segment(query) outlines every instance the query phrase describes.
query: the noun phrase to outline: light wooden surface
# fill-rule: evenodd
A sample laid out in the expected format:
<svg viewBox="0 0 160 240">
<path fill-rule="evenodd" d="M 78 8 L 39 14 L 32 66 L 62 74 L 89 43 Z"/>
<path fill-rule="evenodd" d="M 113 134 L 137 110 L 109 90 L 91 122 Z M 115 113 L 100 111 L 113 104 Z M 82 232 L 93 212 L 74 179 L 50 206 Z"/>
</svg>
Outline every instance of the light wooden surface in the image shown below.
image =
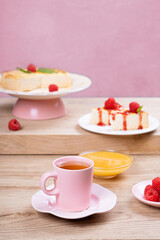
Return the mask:
<svg viewBox="0 0 160 240">
<path fill-rule="evenodd" d="M 131 192 L 131 189 L 133 185 L 141 181 L 151 179 L 159 175 L 160 165 L 160 156 L 156 155 L 135 155 L 133 165 L 123 174 L 116 178 L 108 180 L 102 180 L 94 179 L 95 182 L 109 189 L 117 194 L 118 200 L 117 204 L 114 209 L 107 213 L 94 215 L 80 220 L 66 220 L 58 218 L 48 214 L 39 213 L 32 208 L 31 203 L 31 196 L 41 188 L 39 183 L 40 177 L 44 172 L 52 169 L 52 160 L 58 157 L 56 156 L 38 156 L 34 155 L 21 156 L 1 155 L 0 160 L 0 240 L 44 240 L 63 239 L 72 240 L 107 239 L 111 240 L 116 239 L 160 239 L 160 209 L 150 207 L 142 203 L 135 199 Z"/>
<path fill-rule="evenodd" d="M 19 120 L 22 126 L 22 130 L 15 132 L 8 130 L 8 121 L 13 117 L 11 113 L 14 104 L 16 100 L 15 98 L 4 98 L 0 100 L 0 153 L 3 154 L 71 154 L 78 154 L 87 150 L 95 150 L 114 149 L 118 151 L 122 151 L 127 153 L 142 154 L 160 154 L 160 128 L 154 132 L 142 135 L 132 136 L 113 136 L 96 134 L 83 130 L 78 124 L 78 119 L 82 116 L 90 112 L 93 107 L 103 106 L 105 98 L 64 98 L 64 102 L 66 106 L 68 113 L 65 117 L 57 119 L 41 121 L 32 121 L 20 119 Z M 160 98 L 121 98 L 116 100 L 126 107 L 132 101 L 136 101 L 140 103 L 149 114 L 160 120 Z"/>
</svg>

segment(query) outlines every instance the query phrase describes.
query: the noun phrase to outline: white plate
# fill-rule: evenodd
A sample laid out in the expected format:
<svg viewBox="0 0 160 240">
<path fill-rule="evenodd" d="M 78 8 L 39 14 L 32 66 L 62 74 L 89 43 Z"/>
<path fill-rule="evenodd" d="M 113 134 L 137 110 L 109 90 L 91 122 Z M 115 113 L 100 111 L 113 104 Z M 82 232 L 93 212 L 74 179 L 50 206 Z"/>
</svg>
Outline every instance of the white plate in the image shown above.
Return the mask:
<svg viewBox="0 0 160 240">
<path fill-rule="evenodd" d="M 5 89 L 0 86 L 0 92 L 5 93 L 18 98 L 25 99 L 33 99 L 31 100 L 38 99 L 49 99 L 58 98 L 68 94 L 78 92 L 88 88 L 91 84 L 91 80 L 88 77 L 76 74 L 70 73 L 71 77 L 72 85 L 70 88 L 61 88 L 56 92 L 49 92 L 48 89 L 49 88 L 37 89 L 27 92 L 23 92 L 8 90 Z"/>
<path fill-rule="evenodd" d="M 149 127 L 145 129 L 135 130 L 124 130 L 118 131 L 112 130 L 112 127 L 110 126 L 100 126 L 94 125 L 89 123 L 91 115 L 91 113 L 90 113 L 81 117 L 78 122 L 80 126 L 86 130 L 97 133 L 109 135 L 134 135 L 147 133 L 153 131 L 158 128 L 159 124 L 159 121 L 155 118 L 151 116 L 149 116 Z"/>
<path fill-rule="evenodd" d="M 144 181 L 137 184 L 133 186 L 132 191 L 133 195 L 140 201 L 151 206 L 155 207 L 160 208 L 160 202 L 155 202 L 149 201 L 144 199 L 144 190 L 147 185 L 152 185 L 152 180 L 147 180 L 149 181 Z"/>
<path fill-rule="evenodd" d="M 40 212 L 47 213 L 49 213 L 58 217 L 68 219 L 77 219 L 86 217 L 94 214 L 107 212 L 111 210 L 116 204 L 117 200 L 117 196 L 114 193 L 107 189 L 97 184 L 93 183 L 92 186 L 90 207 L 87 209 L 83 211 L 77 212 L 69 212 L 61 210 L 56 208 L 55 197 L 46 195 L 42 190 L 36 193 L 32 196 L 32 205 L 34 209 Z M 51 185 L 50 187 L 49 185 L 49 189 L 53 189 L 54 185 Z"/>
</svg>

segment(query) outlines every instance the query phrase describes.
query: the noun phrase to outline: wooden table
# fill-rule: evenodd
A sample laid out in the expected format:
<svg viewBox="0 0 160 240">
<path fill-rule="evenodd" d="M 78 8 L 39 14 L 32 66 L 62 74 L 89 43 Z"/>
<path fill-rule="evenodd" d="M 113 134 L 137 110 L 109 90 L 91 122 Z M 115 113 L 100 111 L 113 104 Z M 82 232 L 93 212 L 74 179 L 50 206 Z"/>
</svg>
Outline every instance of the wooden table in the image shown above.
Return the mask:
<svg viewBox="0 0 160 240">
<path fill-rule="evenodd" d="M 75 99 L 71 98 L 65 98 L 64 100 L 68 113 L 65 117 L 57 119 L 41 121 L 31 121 L 19 119 L 23 128 L 21 131 L 13 132 L 9 131 L 7 126 L 10 119 L 13 118 L 11 111 L 16 99 L 0 99 L 0 153 L 5 154 L 72 154 L 77 154 L 89 150 L 96 150 L 113 149 L 127 153 L 146 154 L 160 154 L 160 128 L 151 134 L 150 133 L 142 135 L 128 136 L 110 136 L 92 133 L 81 128 L 78 124 L 78 119 L 85 114 L 89 113 L 94 106 L 103 106 L 105 99 L 99 98 L 79 98 Z M 145 98 L 137 99 L 121 98 L 116 100 L 126 107 L 133 100 L 137 101 L 145 107 L 143 108 L 153 116 L 160 120 L 160 98 L 151 98 L 149 99 Z"/>
<path fill-rule="evenodd" d="M 117 239 L 160 239 L 160 210 L 146 205 L 135 199 L 131 191 L 132 186 L 138 182 L 148 180 L 160 175 L 160 145 L 159 147 L 160 132 L 159 128 L 156 132 L 135 138 L 119 138 L 119 141 L 109 136 L 103 136 L 85 131 L 77 126 L 77 121 L 80 116 L 89 112 L 89 109 L 97 103 L 103 102 L 103 99 L 65 99 L 69 113 L 66 117 L 60 119 L 45 121 L 32 121 L 20 120 L 23 126 L 22 130 L 18 132 L 10 132 L 7 129 L 7 122 L 12 117 L 10 112 L 14 99 L 2 99 L 0 103 L 0 154 L 0 240 L 15 240 L 68 239 L 72 240 L 91 239 L 108 239 L 112 240 Z M 124 173 L 113 179 L 105 180 L 94 179 L 95 182 L 115 192 L 118 197 L 118 201 L 114 209 L 107 213 L 94 215 L 80 220 L 66 220 L 58 218 L 48 214 L 39 213 L 32 208 L 31 203 L 31 198 L 34 193 L 40 189 L 39 179 L 42 174 L 52 168 L 52 161 L 63 154 L 76 154 L 86 149 L 85 143 L 90 150 L 90 147 L 100 149 L 99 141 L 105 140 L 105 149 L 109 148 L 131 152 L 134 158 L 133 165 Z M 150 99 L 147 105 L 147 98 L 138 100 L 146 107 L 146 110 L 150 109 L 151 115 L 160 119 L 159 111 L 160 99 Z M 128 99 L 121 99 L 122 104 L 128 101 Z M 97 144 L 93 141 L 92 138 L 98 139 Z M 80 114 L 77 108 L 78 104 L 80 109 Z M 154 110 L 150 107 L 155 104 Z M 42 147 L 42 142 L 47 148 Z M 49 149 L 56 146 L 55 150 Z M 92 142 L 86 142 L 86 138 Z M 74 143 L 76 137 L 78 142 Z M 135 146 L 131 147 L 134 141 Z M 85 107 L 80 107 L 83 103 Z M 73 123 L 73 127 L 69 126 Z M 47 155 L 51 153 L 55 155 Z M 57 129 L 58 126 L 62 128 Z"/>
</svg>

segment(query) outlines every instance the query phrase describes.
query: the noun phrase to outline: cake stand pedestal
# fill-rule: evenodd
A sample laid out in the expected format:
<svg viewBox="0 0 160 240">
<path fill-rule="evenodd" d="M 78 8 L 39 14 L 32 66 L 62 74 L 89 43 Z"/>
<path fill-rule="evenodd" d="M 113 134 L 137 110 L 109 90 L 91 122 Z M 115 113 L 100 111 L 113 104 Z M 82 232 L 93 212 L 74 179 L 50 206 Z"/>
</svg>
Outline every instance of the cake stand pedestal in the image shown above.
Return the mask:
<svg viewBox="0 0 160 240">
<path fill-rule="evenodd" d="M 62 98 L 56 98 L 52 99 L 35 100 L 25 99 L 18 99 L 14 106 L 12 114 L 15 116 L 23 119 L 38 120 L 52 119 L 64 116 L 66 114 L 66 110 L 63 101 L 60 99 Z"/>
</svg>

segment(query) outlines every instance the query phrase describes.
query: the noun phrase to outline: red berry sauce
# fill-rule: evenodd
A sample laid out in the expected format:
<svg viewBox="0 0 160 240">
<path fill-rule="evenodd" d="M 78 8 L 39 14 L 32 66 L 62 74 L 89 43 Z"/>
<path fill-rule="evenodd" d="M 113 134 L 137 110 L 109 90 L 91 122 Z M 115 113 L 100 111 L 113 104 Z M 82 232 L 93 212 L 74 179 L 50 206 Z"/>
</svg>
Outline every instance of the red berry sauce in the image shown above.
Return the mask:
<svg viewBox="0 0 160 240">
<path fill-rule="evenodd" d="M 99 126 L 105 126 L 105 125 L 102 121 L 102 109 L 101 108 L 97 108 L 99 115 L 99 122 L 96 124 Z"/>
</svg>

